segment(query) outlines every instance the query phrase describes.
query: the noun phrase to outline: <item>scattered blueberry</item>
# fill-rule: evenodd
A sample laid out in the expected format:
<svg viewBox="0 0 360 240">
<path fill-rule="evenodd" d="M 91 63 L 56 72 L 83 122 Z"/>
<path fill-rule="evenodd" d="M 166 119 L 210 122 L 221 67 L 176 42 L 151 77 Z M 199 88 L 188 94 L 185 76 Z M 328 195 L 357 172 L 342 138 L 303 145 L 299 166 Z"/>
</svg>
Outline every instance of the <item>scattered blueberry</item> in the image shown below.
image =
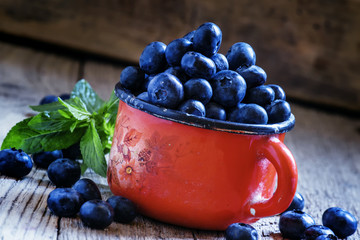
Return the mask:
<svg viewBox="0 0 360 240">
<path fill-rule="evenodd" d="M 334 207 L 327 209 L 323 214 L 322 219 L 323 225 L 329 228 L 334 232 L 337 237 L 341 238 L 345 238 L 351 235 L 356 231 L 358 222 L 354 216 L 350 213 L 338 207 Z"/>
<path fill-rule="evenodd" d="M 309 215 L 302 211 L 298 210 L 291 210 L 293 211 L 288 211 L 284 213 L 280 216 L 279 227 L 281 233 L 284 239 L 285 238 L 296 239 L 301 239 L 305 237 L 305 230 L 309 227 L 315 224 L 315 222 L 313 218 Z"/>
<path fill-rule="evenodd" d="M 17 178 L 21 178 L 29 174 L 33 166 L 32 160 L 31 160 L 30 156 L 20 149 L 18 150 L 14 148 L 10 148 L 12 149 L 5 149 L 0 151 L 0 170 L 1 174 L 11 177 Z"/>
<path fill-rule="evenodd" d="M 248 103 L 254 103 L 264 107 L 274 101 L 275 97 L 275 94 L 272 88 L 268 86 L 264 85 L 262 85 L 260 86 L 248 89 L 244 101 Z"/>
<path fill-rule="evenodd" d="M 64 158 L 60 158 L 50 164 L 47 171 L 48 176 L 52 183 L 56 185 L 56 187 L 71 187 L 74 183 L 80 179 L 81 172 L 80 165 L 76 162 L 72 160 Z"/>
<path fill-rule="evenodd" d="M 63 158 L 67 158 L 72 160 L 81 159 L 82 157 L 80 147 L 80 143 L 76 143 L 65 149 L 62 149 L 63 157 Z"/>
<path fill-rule="evenodd" d="M 229 70 L 234 70 L 238 69 L 238 67 L 242 66 L 246 66 L 248 67 L 255 64 L 256 60 L 256 55 L 252 47 L 247 43 L 242 42 L 238 42 L 238 43 L 233 44 L 229 50 L 226 55 L 229 65 Z"/>
<path fill-rule="evenodd" d="M 203 104 L 207 104 L 210 100 L 212 97 L 213 93 L 212 88 L 210 84 L 207 80 L 199 78 L 195 78 L 188 80 L 184 85 L 184 94 L 185 99 L 192 99 L 197 100 L 203 103 Z"/>
<path fill-rule="evenodd" d="M 62 100 L 66 100 L 70 99 L 71 95 L 67 93 L 64 93 L 59 96 Z"/>
<path fill-rule="evenodd" d="M 252 124 L 267 124 L 268 120 L 268 117 L 266 112 L 264 108 L 259 105 L 251 103 L 249 104 L 240 104 L 232 110 L 231 110 L 229 114 L 228 119 L 233 122 Z"/>
<path fill-rule="evenodd" d="M 246 91 L 246 82 L 237 72 L 229 70 L 224 70 L 217 73 L 211 80 L 211 85 L 213 89 L 213 100 L 217 103 L 223 106 L 232 107 L 242 101 L 245 95 Z"/>
<path fill-rule="evenodd" d="M 331 234 L 327 235 L 322 235 L 318 236 L 315 240 L 338 240 L 338 239 L 335 235 Z"/>
<path fill-rule="evenodd" d="M 187 75 L 193 78 L 201 78 L 208 79 L 212 77 L 216 72 L 216 67 L 214 62 L 209 58 L 200 53 L 192 51 L 185 53 L 181 61 L 181 66 L 184 70 Z"/>
<path fill-rule="evenodd" d="M 83 179 L 80 179 L 74 184 L 72 188 L 79 192 L 83 198 L 85 202 L 90 200 L 97 199 L 101 200 L 102 199 L 100 191 L 95 182 L 90 179 L 86 178 L 81 178 Z"/>
<path fill-rule="evenodd" d="M 80 208 L 84 201 L 81 195 L 76 190 L 69 188 L 57 188 L 51 192 L 50 193 L 47 199 L 47 205 L 51 212 L 56 215 L 62 217 L 73 217 L 79 212 Z"/>
<path fill-rule="evenodd" d="M 54 95 L 48 95 L 44 97 L 43 97 L 40 102 L 39 104 L 41 105 L 46 104 L 47 104 L 58 101 L 58 97 Z"/>
<path fill-rule="evenodd" d="M 284 212 L 292 210 L 303 210 L 305 205 L 305 201 L 302 195 L 298 192 L 296 192 L 292 201 L 290 205 Z"/>
<path fill-rule="evenodd" d="M 226 112 L 224 108 L 220 105 L 214 102 L 211 102 L 206 105 L 205 106 L 206 117 L 209 118 L 220 120 L 226 121 Z"/>
<path fill-rule="evenodd" d="M 63 154 L 61 150 L 56 150 L 52 151 L 48 151 L 36 153 L 32 155 L 33 160 L 37 167 L 40 168 L 47 169 L 50 164 L 56 160 L 60 158 L 63 158 Z"/>
<path fill-rule="evenodd" d="M 195 32 L 193 38 L 194 50 L 201 53 L 206 56 L 210 57 L 217 53 L 221 45 L 222 39 L 222 33 L 220 29 L 216 24 L 209 22 L 202 24 Z"/>
<path fill-rule="evenodd" d="M 114 216 L 114 211 L 110 204 L 102 200 L 91 200 L 86 202 L 81 206 L 80 211 L 80 218 L 84 224 L 85 225 L 91 228 L 98 229 L 103 229 L 107 227 L 113 222 Z"/>
<path fill-rule="evenodd" d="M 226 240 L 257 240 L 258 238 L 258 234 L 255 228 L 250 225 L 242 223 L 233 223 L 227 228 L 225 232 L 225 236 Z"/>
<path fill-rule="evenodd" d="M 305 239 L 308 240 L 315 240 L 318 236 L 323 235 L 330 235 L 330 234 L 334 235 L 333 231 L 327 227 L 320 225 L 312 225 L 306 229 L 304 233 L 305 233 Z"/>
<path fill-rule="evenodd" d="M 165 73 L 161 73 L 154 77 L 149 83 L 148 88 L 148 92 L 149 100 L 154 104 L 169 108 L 176 108 L 183 99 L 184 97 L 184 91 L 183 86 L 179 80 L 173 75 Z"/>
<path fill-rule="evenodd" d="M 189 114 L 196 115 L 196 116 L 205 117 L 206 113 L 205 112 L 205 107 L 201 102 L 197 100 L 189 99 L 182 103 L 179 107 L 179 111 Z"/>
<path fill-rule="evenodd" d="M 151 101 L 149 99 L 148 92 L 144 92 L 140 93 L 137 97 L 137 98 L 146 102 L 147 102 Z"/>
<path fill-rule="evenodd" d="M 181 60 L 184 54 L 189 51 L 192 51 L 193 43 L 190 41 L 184 38 L 180 38 L 174 40 L 167 45 L 165 52 L 165 56 L 167 61 L 170 66 L 180 66 L 181 62 Z"/>
<path fill-rule="evenodd" d="M 146 46 L 141 55 L 139 61 L 140 68 L 146 73 L 149 74 L 153 74 L 161 72 L 166 66 L 166 59 L 165 54 L 166 46 L 164 43 L 155 41 L 157 42 L 153 42 Z"/>
<path fill-rule="evenodd" d="M 249 89 L 250 88 L 256 87 L 262 85 L 266 82 L 267 76 L 266 72 L 260 67 L 255 65 L 253 65 L 248 67 L 246 66 L 241 66 L 236 70 L 245 80 Z"/>
<path fill-rule="evenodd" d="M 112 207 L 114 211 L 114 221 L 121 223 L 129 223 L 133 221 L 137 215 L 137 211 L 136 207 L 132 201 L 126 198 L 119 196 L 113 196 L 109 198 L 108 197 L 107 201 Z"/>
<path fill-rule="evenodd" d="M 273 84 L 268 84 L 267 86 L 271 87 L 274 90 L 275 94 L 275 100 L 286 100 L 286 96 L 285 92 L 279 85 Z"/>
<path fill-rule="evenodd" d="M 143 84 L 145 80 L 145 75 L 143 71 L 138 67 L 133 66 L 129 66 L 124 69 L 123 70 L 120 75 L 120 83 L 124 88 L 135 91 L 139 89 Z"/>
<path fill-rule="evenodd" d="M 216 68 L 216 72 L 222 71 L 223 70 L 227 70 L 229 69 L 229 65 L 227 59 L 224 55 L 220 53 L 217 53 L 210 58 L 212 59 L 215 64 Z"/>
<path fill-rule="evenodd" d="M 267 112 L 269 120 L 269 124 L 275 123 L 282 122 L 290 118 L 291 112 L 290 104 L 287 102 L 283 100 L 276 100 L 267 106 L 265 108 Z"/>
</svg>

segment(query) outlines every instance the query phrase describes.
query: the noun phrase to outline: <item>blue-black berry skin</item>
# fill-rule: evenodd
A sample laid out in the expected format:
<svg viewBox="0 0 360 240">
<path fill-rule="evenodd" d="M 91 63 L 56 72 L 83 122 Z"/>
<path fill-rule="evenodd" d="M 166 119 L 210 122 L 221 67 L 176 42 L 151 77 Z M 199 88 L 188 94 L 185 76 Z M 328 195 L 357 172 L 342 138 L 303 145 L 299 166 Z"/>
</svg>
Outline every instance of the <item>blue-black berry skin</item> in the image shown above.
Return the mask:
<svg viewBox="0 0 360 240">
<path fill-rule="evenodd" d="M 14 148 L 10 148 L 12 149 L 5 149 L 0 151 L 0 170 L 1 174 L 11 177 L 16 178 L 21 178 L 29 174 L 33 166 L 32 160 L 31 160 L 30 156 L 20 149 L 18 150 Z"/>
<path fill-rule="evenodd" d="M 246 66 L 241 66 L 236 70 L 245 80 L 247 84 L 248 88 L 251 88 L 262 85 L 266 82 L 267 78 L 267 74 L 266 73 L 261 67 L 254 65 L 248 67 Z"/>
<path fill-rule="evenodd" d="M 268 84 L 267 86 L 271 87 L 274 90 L 275 94 L 275 100 L 286 100 L 286 95 L 284 90 L 279 85 L 273 84 Z"/>
<path fill-rule="evenodd" d="M 220 53 L 217 53 L 210 58 L 212 59 L 215 64 L 216 68 L 216 72 L 222 71 L 223 70 L 227 70 L 229 69 L 229 65 L 227 59 L 224 55 Z"/>
<path fill-rule="evenodd" d="M 148 94 L 148 92 L 144 92 L 140 93 L 137 97 L 137 98 L 146 102 L 150 102 Z"/>
<path fill-rule="evenodd" d="M 211 102 L 206 105 L 205 104 L 206 117 L 209 118 L 225 121 L 226 119 L 226 110 L 220 105 L 214 102 Z"/>
<path fill-rule="evenodd" d="M 90 179 L 86 178 L 81 178 L 83 179 L 80 179 L 74 184 L 72 188 L 79 192 L 80 194 L 83 198 L 85 202 L 90 200 L 97 199 L 101 200 L 102 199 L 100 191 L 95 182 Z"/>
<path fill-rule="evenodd" d="M 193 38 L 194 50 L 201 53 L 206 56 L 210 57 L 217 53 L 221 45 L 222 39 L 222 33 L 220 29 L 216 24 L 209 22 L 202 24 L 195 32 Z"/>
<path fill-rule="evenodd" d="M 233 223 L 227 228 L 225 232 L 225 236 L 226 240 L 258 240 L 258 234 L 255 228 L 250 225 L 242 223 Z"/>
<path fill-rule="evenodd" d="M 237 72 L 229 70 L 224 70 L 219 72 L 212 78 L 210 82 L 213 89 L 213 100 L 219 104 L 225 107 L 233 107 L 237 104 L 242 101 L 245 96 L 247 87 L 245 81 Z"/>
<path fill-rule="evenodd" d="M 39 104 L 41 105 L 46 104 L 47 104 L 58 101 L 58 97 L 54 95 L 48 95 L 44 97 L 40 100 Z"/>
<path fill-rule="evenodd" d="M 193 43 L 190 41 L 184 38 L 180 38 L 174 40 L 167 45 L 165 52 L 165 56 L 167 61 L 170 66 L 180 66 L 181 64 L 181 60 L 183 56 L 186 52 L 194 50 L 193 49 Z"/>
<path fill-rule="evenodd" d="M 67 100 L 70 99 L 71 95 L 67 93 L 64 93 L 58 96 L 63 100 Z"/>
<path fill-rule="evenodd" d="M 313 225 L 309 227 L 305 230 L 305 240 L 316 240 L 317 237 L 321 235 L 334 235 L 333 231 L 327 227 L 326 227 L 322 225 Z"/>
<path fill-rule="evenodd" d="M 291 108 L 289 103 L 283 100 L 275 100 L 270 104 L 265 107 L 266 110 L 268 115 L 269 120 L 269 124 L 282 122 L 288 120 L 291 115 Z"/>
<path fill-rule="evenodd" d="M 193 40 L 194 35 L 196 31 L 197 30 L 194 30 L 190 32 L 185 35 L 184 35 L 183 39 L 184 38 L 192 42 Z"/>
<path fill-rule="evenodd" d="M 188 77 L 181 67 L 177 66 L 175 67 L 171 67 L 165 70 L 164 73 L 168 73 L 173 75 L 177 77 L 180 81 L 181 83 L 185 83 L 188 79 Z"/>
<path fill-rule="evenodd" d="M 328 234 L 330 235 L 322 235 L 318 236 L 315 240 L 338 240 L 337 236 L 332 234 Z"/>
<path fill-rule="evenodd" d="M 82 157 L 80 147 L 80 143 L 76 143 L 65 149 L 62 149 L 63 157 L 63 158 L 67 158 L 72 160 L 81 159 Z"/>
<path fill-rule="evenodd" d="M 165 73 L 161 73 L 156 76 L 149 82 L 148 89 L 148 94 L 150 102 L 156 105 L 159 105 L 168 108 L 175 109 L 182 101 L 184 97 L 184 91 L 182 83 L 178 79 L 178 78 L 173 75 Z"/>
<path fill-rule="evenodd" d="M 216 72 L 216 67 L 214 62 L 209 58 L 200 53 L 192 51 L 185 53 L 181 61 L 181 66 L 185 73 L 192 78 L 199 78 L 210 79 Z"/>
<path fill-rule="evenodd" d="M 185 99 L 192 99 L 197 100 L 203 103 L 204 105 L 208 103 L 212 97 L 213 93 L 212 88 L 210 84 L 207 80 L 199 78 L 195 78 L 188 80 L 184 85 L 184 94 Z"/>
<path fill-rule="evenodd" d="M 114 217 L 114 211 L 110 204 L 105 201 L 101 200 L 91 200 L 86 202 L 81 206 L 79 215 L 84 225 L 94 229 L 104 229 L 110 225 L 113 221 Z"/>
<path fill-rule="evenodd" d="M 245 101 L 248 103 L 254 103 L 264 107 L 268 105 L 275 100 L 275 94 L 272 88 L 268 86 L 264 85 L 262 85 L 260 86 L 248 89 L 247 93 L 246 94 Z"/>
<path fill-rule="evenodd" d="M 196 100 L 191 99 L 187 100 L 180 105 L 178 110 L 185 113 L 195 115 L 201 117 L 205 117 L 206 113 L 205 107 L 201 102 L 197 100 Z"/>
<path fill-rule="evenodd" d="M 32 155 L 33 160 L 36 165 L 38 168 L 47 169 L 50 164 L 56 160 L 60 158 L 63 158 L 63 154 L 61 150 L 56 150 L 52 151 L 48 151 L 36 153 Z"/>
<path fill-rule="evenodd" d="M 73 217 L 79 212 L 80 208 L 84 201 L 81 195 L 76 190 L 69 188 L 57 188 L 51 192 L 50 193 L 47 200 L 47 205 L 51 212 L 56 215 L 60 217 Z"/>
<path fill-rule="evenodd" d="M 153 74 L 158 73 L 165 69 L 167 65 L 165 54 L 166 46 L 164 43 L 156 41 L 157 42 L 153 42 L 146 46 L 141 55 L 139 61 L 140 68 L 146 73 L 149 74 Z"/>
<path fill-rule="evenodd" d="M 140 89 L 144 83 L 145 79 L 145 75 L 143 71 L 138 67 L 133 66 L 129 66 L 122 70 L 122 71 L 120 75 L 120 80 L 121 86 L 125 88 L 130 90 L 135 91 Z"/>
<path fill-rule="evenodd" d="M 58 187 L 71 187 L 74 183 L 80 179 L 81 173 L 80 165 L 76 162 L 72 160 L 64 158 L 60 158 L 50 164 L 47 171 L 48 176 L 52 183 Z"/>
<path fill-rule="evenodd" d="M 305 205 L 305 201 L 303 196 L 298 192 L 296 192 L 292 201 L 290 205 L 284 212 L 292 210 L 303 210 Z"/>
<path fill-rule="evenodd" d="M 124 223 L 129 223 L 133 221 L 136 218 L 137 214 L 137 210 L 135 204 L 130 200 L 121 196 L 113 196 L 109 198 L 108 197 L 107 201 L 112 207 L 114 211 L 114 220 L 115 222 Z"/>
<path fill-rule="evenodd" d="M 241 123 L 254 124 L 267 124 L 268 120 L 268 117 L 266 112 L 264 108 L 259 105 L 251 103 L 249 104 L 239 104 L 238 106 L 231 110 L 228 117 L 229 121 Z"/>
<path fill-rule="evenodd" d="M 298 210 L 291 210 L 293 211 L 288 211 L 284 213 L 280 216 L 279 227 L 281 233 L 283 238 L 287 238 L 296 240 L 305 238 L 305 230 L 309 227 L 316 224 L 313 218 L 309 215 L 302 211 Z"/>
<path fill-rule="evenodd" d="M 322 219 L 323 225 L 328 227 L 329 228 L 334 232 L 337 237 L 341 238 L 345 238 L 351 235 L 356 231 L 358 222 L 354 216 L 350 213 L 338 207 L 334 207 L 327 209 L 323 214 Z"/>
<path fill-rule="evenodd" d="M 235 70 L 242 66 L 251 67 L 249 66 L 255 65 L 256 61 L 256 56 L 255 52 L 251 46 L 247 43 L 243 42 L 239 42 L 232 45 L 226 55 L 229 65 L 229 69 L 231 70 Z"/>
</svg>

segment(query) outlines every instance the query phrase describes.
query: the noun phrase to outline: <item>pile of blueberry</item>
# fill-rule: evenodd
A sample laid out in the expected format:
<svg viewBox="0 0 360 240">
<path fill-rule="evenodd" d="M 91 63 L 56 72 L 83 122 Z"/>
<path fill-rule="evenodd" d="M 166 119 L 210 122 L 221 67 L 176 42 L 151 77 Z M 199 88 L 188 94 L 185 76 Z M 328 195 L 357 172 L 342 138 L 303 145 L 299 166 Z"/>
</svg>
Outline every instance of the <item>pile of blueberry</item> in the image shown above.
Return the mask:
<svg viewBox="0 0 360 240">
<path fill-rule="evenodd" d="M 315 220 L 308 214 L 303 211 L 305 205 L 303 196 L 297 192 L 290 206 L 280 215 L 279 228 L 283 238 L 297 240 L 335 240 L 339 238 L 343 239 L 355 233 L 357 226 L 357 221 L 353 215 L 347 211 L 337 207 L 328 208 L 322 215 L 322 221 L 323 225 L 316 225 Z M 250 225 L 241 223 L 233 223 L 226 229 L 225 236 L 227 240 L 255 240 L 259 239 L 256 229 Z"/>
<path fill-rule="evenodd" d="M 197 116 L 242 123 L 257 124 L 270 124 L 285 121 L 290 117 L 291 111 L 289 103 L 285 101 L 285 92 L 280 86 L 272 84 L 266 85 L 267 75 L 263 69 L 255 64 L 256 60 L 255 52 L 249 44 L 242 42 L 234 43 L 225 56 L 218 52 L 222 41 L 222 32 L 216 24 L 209 22 L 203 24 L 197 29 L 180 38 L 174 40 L 167 45 L 161 42 L 155 41 L 146 46 L 139 59 L 139 66 L 127 66 L 120 75 L 120 85 L 134 94 L 143 101 L 159 106 L 176 110 Z"/>
</svg>

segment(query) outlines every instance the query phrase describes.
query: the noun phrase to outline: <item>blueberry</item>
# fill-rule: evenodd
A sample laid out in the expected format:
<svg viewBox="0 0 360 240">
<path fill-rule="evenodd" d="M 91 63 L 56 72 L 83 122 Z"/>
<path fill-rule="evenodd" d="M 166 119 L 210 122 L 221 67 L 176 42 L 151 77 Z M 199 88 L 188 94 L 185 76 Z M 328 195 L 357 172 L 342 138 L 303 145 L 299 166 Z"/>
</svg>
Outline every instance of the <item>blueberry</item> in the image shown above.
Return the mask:
<svg viewBox="0 0 360 240">
<path fill-rule="evenodd" d="M 275 98 L 275 94 L 274 90 L 270 87 L 268 86 L 262 85 L 260 86 L 248 89 L 244 101 L 247 103 L 255 103 L 263 107 L 270 104 Z"/>
<path fill-rule="evenodd" d="M 59 96 L 62 100 L 66 100 L 70 99 L 71 95 L 67 93 L 64 93 Z"/>
<path fill-rule="evenodd" d="M 191 99 L 189 99 L 182 103 L 179 107 L 179 111 L 189 114 L 196 115 L 196 116 L 205 117 L 206 113 L 205 110 L 205 106 L 199 101 Z"/>
<path fill-rule="evenodd" d="M 243 104 L 239 105 L 230 111 L 228 118 L 229 121 L 241 123 L 254 124 L 267 124 L 268 120 L 268 117 L 266 112 L 264 108 L 259 105 L 250 103 L 251 104 Z"/>
<path fill-rule="evenodd" d="M 246 92 L 246 82 L 237 72 L 229 70 L 224 70 L 219 72 L 212 78 L 210 82 L 213 89 L 213 100 L 219 104 L 225 107 L 232 107 L 243 100 Z"/>
<path fill-rule="evenodd" d="M 58 101 L 58 97 L 54 95 L 48 95 L 44 97 L 41 99 L 41 100 L 39 104 L 41 105 L 50 103 Z"/>
<path fill-rule="evenodd" d="M 229 69 L 229 65 L 227 59 L 223 54 L 217 53 L 216 54 L 211 57 L 211 58 L 215 64 L 216 68 L 217 73 L 218 72 L 223 70 L 227 70 Z"/>
<path fill-rule="evenodd" d="M 75 144 L 74 144 L 69 147 L 65 149 L 62 149 L 63 157 L 64 158 L 68 158 L 72 160 L 81 159 L 82 157 L 80 148 L 80 144 L 79 142 Z"/>
<path fill-rule="evenodd" d="M 335 235 L 331 234 L 327 235 L 322 235 L 318 236 L 315 240 L 338 240 L 338 239 Z"/>
<path fill-rule="evenodd" d="M 80 218 L 84 224 L 85 225 L 91 228 L 98 229 L 103 229 L 107 227 L 113 222 L 114 216 L 114 211 L 110 204 L 102 200 L 91 200 L 86 202 L 81 206 L 80 211 Z"/>
<path fill-rule="evenodd" d="M 275 100 L 286 100 L 286 95 L 284 90 L 278 85 L 272 84 L 268 84 L 270 85 L 266 85 L 272 88 L 274 90 L 275 94 Z"/>
<path fill-rule="evenodd" d="M 56 185 L 56 187 L 71 187 L 74 183 L 80 179 L 81 172 L 80 165 L 76 162 L 72 160 L 64 158 L 60 158 L 51 163 L 48 168 L 47 172 L 48 176 L 52 183 Z"/>
<path fill-rule="evenodd" d="M 180 66 L 181 64 L 181 60 L 184 54 L 189 51 L 192 51 L 193 43 L 190 41 L 184 38 L 180 38 L 174 40 L 167 45 L 165 52 L 165 56 L 167 61 L 170 66 Z"/>
<path fill-rule="evenodd" d="M 36 153 L 32 156 L 34 162 L 38 168 L 40 168 L 47 169 L 50 164 L 54 161 L 60 158 L 63 158 L 63 154 L 61 150 L 56 150 L 52 151 L 48 151 Z"/>
<path fill-rule="evenodd" d="M 297 239 L 301 239 L 305 237 L 305 230 L 309 227 L 315 224 L 315 222 L 313 218 L 309 215 L 302 211 L 298 210 L 291 210 L 293 211 L 288 211 L 284 213 L 280 216 L 279 227 L 281 233 L 283 237 L 284 238 Z"/>
<path fill-rule="evenodd" d="M 10 148 L 12 149 L 5 149 L 0 151 L 0 170 L 1 174 L 11 177 L 17 178 L 21 178 L 29 174 L 33 166 L 32 160 L 31 160 L 30 156 L 20 149 L 18 150 L 14 148 Z"/>
<path fill-rule="evenodd" d="M 57 188 L 51 192 L 50 193 L 47 199 L 47 205 L 51 212 L 56 215 L 60 217 L 73 217 L 79 212 L 80 208 L 84 201 L 81 195 L 76 190 L 69 188 Z"/>
<path fill-rule="evenodd" d="M 190 32 L 185 35 L 184 35 L 183 39 L 184 38 L 192 42 L 193 40 L 194 35 L 196 31 L 197 30 L 194 30 Z"/>
<path fill-rule="evenodd" d="M 126 198 L 119 196 L 113 196 L 109 198 L 108 197 L 107 201 L 112 207 L 114 211 L 114 221 L 121 223 L 129 223 L 133 221 L 137 215 L 137 211 L 136 207 L 132 201 Z"/>
<path fill-rule="evenodd" d="M 290 104 L 287 102 L 283 100 L 276 100 L 271 103 L 271 104 L 266 106 L 265 108 L 267 112 L 269 119 L 269 124 L 282 122 L 290 118 L 291 112 Z"/>
<path fill-rule="evenodd" d="M 226 240 L 257 240 L 258 238 L 258 234 L 255 228 L 250 225 L 242 223 L 234 223 L 229 226 L 228 227 L 225 232 L 225 236 Z"/>
<path fill-rule="evenodd" d="M 80 179 L 74 184 L 72 188 L 79 192 L 80 194 L 83 198 L 85 202 L 90 200 L 97 199 L 101 200 L 101 194 L 99 189 L 95 183 L 95 182 L 90 179 L 86 178 L 81 178 L 83 179 Z"/>
<path fill-rule="evenodd" d="M 171 74 L 175 76 L 179 79 L 181 83 L 185 83 L 188 79 L 187 75 L 186 74 L 181 67 L 175 66 L 177 67 L 171 67 L 165 70 L 164 72 L 167 73 Z"/>
<path fill-rule="evenodd" d="M 184 91 L 183 86 L 179 80 L 173 75 L 166 73 L 161 73 L 156 76 L 149 82 L 148 89 L 148 95 L 151 103 L 159 105 L 165 107 L 175 109 L 178 105 L 184 98 Z"/>
<path fill-rule="evenodd" d="M 262 85 L 266 82 L 267 76 L 266 72 L 260 67 L 255 65 L 253 65 L 248 67 L 246 66 L 241 66 L 236 70 L 245 80 L 247 84 L 248 88 L 251 88 Z"/>
<path fill-rule="evenodd" d="M 184 85 L 184 95 L 185 99 L 192 99 L 197 100 L 203 103 L 204 105 L 208 103 L 212 97 L 213 93 L 212 88 L 210 84 L 207 80 L 199 78 L 195 78 L 188 80 Z"/>
<path fill-rule="evenodd" d="M 226 119 L 226 112 L 224 108 L 220 105 L 214 102 L 209 102 L 205 107 L 206 117 L 209 118 L 221 120 L 225 121 Z"/>
<path fill-rule="evenodd" d="M 153 78 L 158 74 L 149 74 L 151 75 L 145 74 L 145 78 L 143 86 L 141 89 L 144 89 L 142 90 L 147 91 L 148 85 L 152 78 Z"/>
<path fill-rule="evenodd" d="M 334 232 L 337 237 L 341 238 L 345 238 L 351 235 L 356 231 L 358 222 L 354 216 L 350 213 L 338 207 L 334 207 L 327 209 L 323 214 L 322 219 L 323 225 L 329 228 Z"/>
<path fill-rule="evenodd" d="M 216 53 L 217 53 L 220 47 L 222 40 L 222 33 L 220 29 L 216 24 L 209 22 L 202 24 L 195 32 L 193 38 L 194 50 L 201 53 L 206 56 L 210 57 Z"/>
<path fill-rule="evenodd" d="M 226 54 L 226 57 L 229 63 L 229 69 L 231 70 L 235 70 L 239 67 L 241 66 L 245 66 L 249 67 L 255 64 L 256 60 L 256 57 L 254 49 L 247 43 L 242 42 L 238 42 L 231 46 L 229 50 Z"/>
<path fill-rule="evenodd" d="M 166 59 L 165 54 L 166 46 L 164 43 L 155 41 L 157 42 L 153 42 L 146 46 L 141 55 L 139 61 L 140 68 L 146 73 L 149 74 L 153 74 L 161 72 L 166 66 Z"/>
<path fill-rule="evenodd" d="M 201 54 L 201 53 L 191 51 L 184 54 L 184 55 L 181 61 L 181 66 L 184 70 L 187 75 L 193 78 L 201 78 L 210 79 L 216 72 L 216 67 L 214 62 L 209 58 Z"/>
<path fill-rule="evenodd" d="M 141 88 L 145 80 L 145 75 L 143 71 L 138 67 L 133 66 L 129 66 L 125 68 L 124 68 L 121 73 L 120 76 L 120 82 L 121 86 L 127 89 L 135 91 Z"/>
<path fill-rule="evenodd" d="M 320 225 L 313 225 L 309 227 L 305 230 L 305 239 L 308 240 L 315 240 L 318 236 L 323 235 L 334 235 L 333 231 L 327 227 Z"/>
<path fill-rule="evenodd" d="M 292 201 L 290 205 L 284 212 L 292 210 L 303 210 L 305 205 L 305 201 L 302 195 L 298 192 L 296 192 Z"/>
<path fill-rule="evenodd" d="M 148 92 L 144 92 L 140 93 L 137 97 L 137 98 L 146 102 L 147 102 L 151 101 L 149 99 Z"/>
</svg>

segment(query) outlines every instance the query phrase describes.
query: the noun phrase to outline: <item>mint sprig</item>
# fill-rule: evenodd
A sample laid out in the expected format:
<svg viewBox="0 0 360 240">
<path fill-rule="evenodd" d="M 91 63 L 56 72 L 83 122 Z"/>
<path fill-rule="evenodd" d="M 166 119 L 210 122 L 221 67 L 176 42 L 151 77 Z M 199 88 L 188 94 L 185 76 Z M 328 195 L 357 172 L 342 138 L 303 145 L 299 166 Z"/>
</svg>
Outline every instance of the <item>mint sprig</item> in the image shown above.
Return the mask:
<svg viewBox="0 0 360 240">
<path fill-rule="evenodd" d="M 109 100 L 107 101 L 102 100 L 91 87 L 89 83 L 83 79 L 77 82 L 71 94 L 71 98 L 64 101 L 59 98 L 57 102 L 35 106 L 30 106 L 30 108 L 39 113 L 18 123 L 9 131 L 2 144 L 1 149 L 14 148 L 21 149 L 30 154 L 32 154 L 43 151 L 51 151 L 61 149 L 65 149 L 79 142 L 82 156 L 82 172 L 89 168 L 105 178 L 107 169 L 105 155 L 110 151 L 112 138 L 114 132 L 118 103 L 118 99 L 113 91 Z"/>
</svg>

